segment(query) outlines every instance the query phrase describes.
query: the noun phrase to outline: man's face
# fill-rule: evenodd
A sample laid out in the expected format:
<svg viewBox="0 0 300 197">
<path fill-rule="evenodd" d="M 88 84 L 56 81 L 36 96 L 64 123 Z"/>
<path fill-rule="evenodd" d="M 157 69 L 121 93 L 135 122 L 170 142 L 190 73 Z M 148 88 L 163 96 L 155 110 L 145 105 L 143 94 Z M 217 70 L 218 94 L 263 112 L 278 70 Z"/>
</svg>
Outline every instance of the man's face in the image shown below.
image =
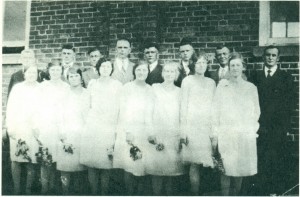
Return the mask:
<svg viewBox="0 0 300 197">
<path fill-rule="evenodd" d="M 230 56 L 230 50 L 226 47 L 221 48 L 223 49 L 217 49 L 216 52 L 216 58 L 221 66 L 224 67 L 228 65 L 228 63 Z"/>
<path fill-rule="evenodd" d="M 158 51 L 155 47 L 151 47 L 149 48 L 144 50 L 144 55 L 146 60 L 148 64 L 152 64 L 154 62 L 158 60 Z"/>
<path fill-rule="evenodd" d="M 62 62 L 67 63 L 67 64 L 70 63 L 74 62 L 75 58 L 75 54 L 73 50 L 71 49 L 63 49 L 61 54 L 62 58 Z"/>
<path fill-rule="evenodd" d="M 26 69 L 30 67 L 30 66 L 34 66 L 35 64 L 35 60 L 36 62 L 34 55 L 30 53 L 24 53 L 21 55 L 20 62 L 24 67 Z"/>
<path fill-rule="evenodd" d="M 192 46 L 188 44 L 186 45 L 180 46 L 179 50 L 180 52 L 180 56 L 183 61 L 189 61 L 191 58 L 194 52 L 194 50 Z"/>
<path fill-rule="evenodd" d="M 131 51 L 130 43 L 128 41 L 124 40 L 119 40 L 117 43 L 116 47 L 117 57 L 123 59 L 127 58 Z"/>
<path fill-rule="evenodd" d="M 90 53 L 89 56 L 90 64 L 95 67 L 98 61 L 102 56 L 100 52 L 98 51 L 94 51 Z"/>
<path fill-rule="evenodd" d="M 279 57 L 278 53 L 279 53 L 278 49 L 274 48 L 270 48 L 272 49 L 267 49 L 263 57 L 264 61 L 264 64 L 269 68 L 273 67 L 273 66 L 277 65 L 278 61 L 279 61 Z"/>
</svg>

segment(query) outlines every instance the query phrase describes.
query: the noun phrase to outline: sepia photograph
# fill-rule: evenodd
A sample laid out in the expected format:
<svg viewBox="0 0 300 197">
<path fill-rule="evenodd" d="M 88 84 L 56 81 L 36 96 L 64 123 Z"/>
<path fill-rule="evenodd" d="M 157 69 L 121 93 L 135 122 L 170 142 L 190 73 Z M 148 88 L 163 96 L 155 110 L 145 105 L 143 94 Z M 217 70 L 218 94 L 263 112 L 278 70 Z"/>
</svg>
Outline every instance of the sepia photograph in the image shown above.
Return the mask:
<svg viewBox="0 0 300 197">
<path fill-rule="evenodd" d="M 234 1 L 167 0 L 163 1 L 149 0 L 122 1 L 102 0 L 2 0 L 1 4 L 2 71 L 2 135 L 1 196 L 252 196 L 299 196 L 299 1 Z"/>
</svg>

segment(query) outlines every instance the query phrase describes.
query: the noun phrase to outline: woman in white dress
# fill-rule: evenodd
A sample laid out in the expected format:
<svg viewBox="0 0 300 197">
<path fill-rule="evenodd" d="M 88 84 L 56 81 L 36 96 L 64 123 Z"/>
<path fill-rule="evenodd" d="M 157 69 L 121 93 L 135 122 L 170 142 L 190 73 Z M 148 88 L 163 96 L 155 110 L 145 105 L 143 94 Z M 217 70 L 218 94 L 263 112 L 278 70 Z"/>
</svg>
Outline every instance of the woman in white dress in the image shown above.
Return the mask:
<svg viewBox="0 0 300 197">
<path fill-rule="evenodd" d="M 259 120 L 260 112 L 257 89 L 253 84 L 242 79 L 242 74 L 245 68 L 242 56 L 238 54 L 233 54 L 229 61 L 229 70 L 231 75 L 229 80 L 223 80 L 219 82 L 214 100 L 214 111 L 213 115 L 214 125 L 214 131 L 218 140 L 218 148 L 222 158 L 225 171 L 225 174 L 221 175 L 221 187 L 223 195 L 239 195 L 242 182 L 242 177 L 251 176 L 257 173 L 257 166 L 256 133 L 259 127 L 258 118 Z"/>
<path fill-rule="evenodd" d="M 126 170 L 124 175 L 126 190 L 127 188 L 128 195 L 132 195 L 136 192 L 135 187 L 138 187 L 137 191 L 140 195 L 143 191 L 143 182 L 145 182 L 145 159 L 147 152 L 145 143 L 148 143 L 147 138 L 147 134 L 151 123 L 153 103 L 153 95 L 151 87 L 145 81 L 149 72 L 148 66 L 146 62 L 141 62 L 133 68 L 134 77 L 135 81 L 125 84 L 123 88 L 120 99 L 120 112 L 118 125 L 118 129 L 115 147 L 114 162 L 114 168 L 120 168 Z"/>
<path fill-rule="evenodd" d="M 152 175 L 152 179 L 153 195 L 162 195 L 163 184 L 166 184 L 166 195 L 172 195 L 172 177 L 184 174 L 184 168 L 179 155 L 179 143 L 180 137 L 179 133 L 180 111 L 180 88 L 174 85 L 174 82 L 179 76 L 178 64 L 174 62 L 168 62 L 163 68 L 162 75 L 164 82 L 160 84 L 158 83 L 152 85 L 154 96 L 153 125 L 150 134 L 149 132 L 147 154 L 145 155 L 146 173 Z"/>
<path fill-rule="evenodd" d="M 58 132 L 61 127 L 61 123 L 64 106 L 63 105 L 66 95 L 69 90 L 69 85 L 61 79 L 63 71 L 62 64 L 58 61 L 53 61 L 48 64 L 48 72 L 50 77 L 50 81 L 45 81 L 41 83 L 40 88 L 39 116 L 38 127 L 39 133 L 38 140 L 43 148 L 48 149 L 47 153 L 52 156 L 47 158 L 47 165 L 42 164 L 41 168 L 41 172 L 42 194 L 46 194 L 48 192 L 55 192 L 54 184 L 55 184 L 56 163 L 57 159 L 57 144 L 59 141 Z"/>
<path fill-rule="evenodd" d="M 211 79 L 204 76 L 204 74 L 207 69 L 207 60 L 204 53 L 197 56 L 197 61 L 195 64 L 195 75 L 192 75 L 185 78 L 182 83 L 181 121 L 181 125 L 182 159 L 184 162 L 190 164 L 189 177 L 190 177 L 191 189 L 192 194 L 199 195 L 200 170 L 200 166 L 207 167 L 213 167 L 211 136 L 212 138 L 211 120 L 212 101 L 216 87 L 215 82 Z"/>
<path fill-rule="evenodd" d="M 120 82 L 110 77 L 113 71 L 113 68 L 111 62 L 103 58 L 97 62 L 96 68 L 101 78 L 91 80 L 88 85 L 88 94 L 89 106 L 85 128 L 81 138 L 81 144 L 80 163 L 88 167 L 88 176 L 93 196 L 97 194 L 99 174 L 100 174 L 101 195 L 107 195 L 109 185 L 109 181 L 111 174 L 111 170 L 113 166 L 113 154 L 119 110 L 119 95 L 122 85 Z"/>
<path fill-rule="evenodd" d="M 70 89 L 66 92 L 66 96 L 62 102 L 64 102 L 64 106 L 63 110 L 61 128 L 59 131 L 59 141 L 57 144 L 57 169 L 61 171 L 61 177 L 63 193 L 65 195 L 69 194 L 70 179 L 72 173 L 78 183 L 82 170 L 83 172 L 86 168 L 79 163 L 80 146 L 80 142 L 81 136 L 83 132 L 83 128 L 85 123 L 85 119 L 88 108 L 88 100 L 89 98 L 86 89 L 82 87 L 82 73 L 80 69 L 75 67 L 68 69 L 67 76 L 67 80 L 70 85 Z"/>
<path fill-rule="evenodd" d="M 38 150 L 38 144 L 35 139 L 36 135 L 35 128 L 36 130 L 37 103 L 39 102 L 38 95 L 38 91 L 39 85 L 37 81 L 38 72 L 37 67 L 31 65 L 24 73 L 25 81 L 15 85 L 12 90 L 9 97 L 7 105 L 6 117 L 6 121 L 8 132 L 10 139 L 10 153 L 13 183 L 14 183 L 14 195 L 20 195 L 21 163 L 26 163 L 27 176 L 26 189 L 26 194 L 31 194 L 31 188 L 33 181 L 35 175 L 34 164 L 36 164 L 35 154 Z"/>
</svg>

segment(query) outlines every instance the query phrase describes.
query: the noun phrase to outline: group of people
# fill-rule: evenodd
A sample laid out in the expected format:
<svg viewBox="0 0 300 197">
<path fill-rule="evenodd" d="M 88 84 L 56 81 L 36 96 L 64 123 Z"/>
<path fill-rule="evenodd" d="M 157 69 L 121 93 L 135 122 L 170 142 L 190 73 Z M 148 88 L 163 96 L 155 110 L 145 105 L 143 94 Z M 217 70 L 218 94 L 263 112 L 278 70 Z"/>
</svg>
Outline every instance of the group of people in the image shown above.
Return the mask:
<svg viewBox="0 0 300 197">
<path fill-rule="evenodd" d="M 39 71 L 35 65 L 35 57 L 32 50 L 24 50 L 21 55 L 23 69 L 12 76 L 9 91 L 6 116 L 7 133 L 9 137 L 12 174 L 15 194 L 20 194 L 21 163 L 26 163 L 27 176 L 26 187 L 26 194 L 30 194 L 33 181 L 36 172 L 34 166 L 40 164 L 41 194 L 45 194 L 54 189 L 56 170 L 60 171 L 60 177 L 63 194 L 70 194 L 70 183 L 78 183 L 87 169 L 91 194 L 107 195 L 113 169 L 122 169 L 126 191 L 128 195 L 142 194 L 146 175 L 151 175 L 153 195 L 174 195 L 173 190 L 174 178 L 185 174 L 189 175 L 191 195 L 199 195 L 200 182 L 202 169 L 215 168 L 220 171 L 220 180 L 222 195 L 239 195 L 243 178 L 258 174 L 262 191 L 261 195 L 279 192 L 278 182 L 282 177 L 287 133 L 289 128 L 293 83 L 291 76 L 278 68 L 279 50 L 276 46 L 265 47 L 263 56 L 265 67 L 247 78 L 244 73 L 246 65 L 241 54 L 232 52 L 225 46 L 218 47 L 215 54 L 220 66 L 216 71 L 208 71 L 209 61 L 205 53 L 195 53 L 192 42 L 186 39 L 181 40 L 179 50 L 181 59 L 180 63 L 169 61 L 163 65 L 159 63 L 159 47 L 154 43 L 147 43 L 144 47 L 144 58 L 136 64 L 130 61 L 131 43 L 126 39 L 119 39 L 116 44 L 116 57 L 114 61 L 107 59 L 99 49 L 94 48 L 88 52 L 91 67 L 83 69 L 74 64 L 75 51 L 72 46 L 66 45 L 62 48 L 61 61 L 55 59 L 48 64 L 47 72 Z"/>
</svg>

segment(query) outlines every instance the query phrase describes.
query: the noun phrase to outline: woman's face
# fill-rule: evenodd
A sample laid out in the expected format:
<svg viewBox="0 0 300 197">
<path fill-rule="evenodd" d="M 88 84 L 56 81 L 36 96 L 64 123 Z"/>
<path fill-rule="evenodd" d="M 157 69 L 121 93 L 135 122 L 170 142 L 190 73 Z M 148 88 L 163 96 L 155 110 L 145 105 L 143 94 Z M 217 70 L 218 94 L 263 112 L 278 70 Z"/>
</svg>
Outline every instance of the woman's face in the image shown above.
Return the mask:
<svg viewBox="0 0 300 197">
<path fill-rule="evenodd" d="M 100 67 L 99 69 L 100 75 L 100 76 L 105 77 L 107 77 L 111 75 L 112 69 L 112 65 L 110 61 L 105 61 L 107 62 L 103 62 Z"/>
<path fill-rule="evenodd" d="M 202 58 L 199 58 L 195 64 L 195 70 L 196 74 L 201 75 L 203 75 L 207 69 L 207 62 L 205 58 L 204 57 L 200 57 Z"/>
<path fill-rule="evenodd" d="M 229 66 L 230 72 L 233 77 L 237 77 L 242 76 L 242 72 L 246 69 L 244 67 L 241 59 L 234 59 L 230 61 Z"/>
<path fill-rule="evenodd" d="M 81 86 L 81 80 L 82 82 L 80 74 L 76 73 L 69 73 L 68 78 L 68 79 L 70 86 L 74 87 Z"/>
<path fill-rule="evenodd" d="M 148 75 L 148 66 L 146 64 L 142 64 L 138 66 L 135 70 L 135 72 L 136 80 L 145 81 Z"/>
<path fill-rule="evenodd" d="M 25 80 L 29 82 L 33 82 L 37 80 L 38 72 L 36 67 L 29 67 L 24 74 L 25 74 Z"/>
<path fill-rule="evenodd" d="M 169 66 L 165 66 L 163 69 L 162 75 L 164 79 L 164 81 L 169 82 L 174 82 L 176 77 L 176 70 L 174 69 L 177 69 Z"/>
<path fill-rule="evenodd" d="M 62 72 L 62 67 L 59 65 L 55 65 L 49 68 L 49 72 L 51 80 L 57 80 L 61 78 Z"/>
</svg>

